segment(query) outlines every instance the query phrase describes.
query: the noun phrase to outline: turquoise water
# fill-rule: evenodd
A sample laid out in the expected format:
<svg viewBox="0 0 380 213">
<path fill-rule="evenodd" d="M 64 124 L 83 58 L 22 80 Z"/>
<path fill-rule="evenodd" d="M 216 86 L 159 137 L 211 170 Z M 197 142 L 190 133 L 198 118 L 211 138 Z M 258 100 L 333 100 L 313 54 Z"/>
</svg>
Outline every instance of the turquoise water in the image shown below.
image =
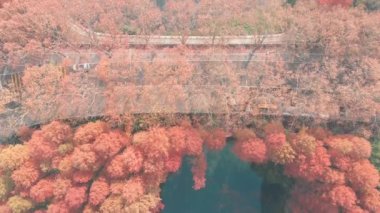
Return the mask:
<svg viewBox="0 0 380 213">
<path fill-rule="evenodd" d="M 249 164 L 241 161 L 230 151 L 231 143 L 225 149 L 220 152 L 208 152 L 207 157 L 208 167 L 206 176 L 207 180 L 206 184 L 206 188 L 196 191 L 192 189 L 193 184 L 190 159 L 185 159 L 183 166 L 177 173 L 170 175 L 162 190 L 163 203 L 165 204 L 164 213 L 246 213 L 262 212 L 261 199 L 261 195 L 262 179 L 252 169 Z"/>
</svg>

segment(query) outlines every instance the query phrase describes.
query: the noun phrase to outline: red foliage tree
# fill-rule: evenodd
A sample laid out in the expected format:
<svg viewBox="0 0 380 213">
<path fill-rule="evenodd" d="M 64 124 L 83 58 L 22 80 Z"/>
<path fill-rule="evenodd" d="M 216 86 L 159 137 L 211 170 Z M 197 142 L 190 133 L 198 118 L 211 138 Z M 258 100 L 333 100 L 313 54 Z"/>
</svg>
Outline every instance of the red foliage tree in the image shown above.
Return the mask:
<svg viewBox="0 0 380 213">
<path fill-rule="evenodd" d="M 266 136 L 266 143 L 269 149 L 275 150 L 277 149 L 285 144 L 286 144 L 286 135 L 283 133 L 271 133 Z"/>
<path fill-rule="evenodd" d="M 77 130 L 75 133 L 73 140 L 75 144 L 83 144 L 90 143 L 94 142 L 97 137 L 103 133 L 107 131 L 107 127 L 105 123 L 100 121 L 96 122 L 89 123 L 77 129 Z"/>
<path fill-rule="evenodd" d="M 327 184 L 336 184 L 341 185 L 345 184 L 346 180 L 345 179 L 345 173 L 342 172 L 331 168 L 328 168 L 325 172 L 325 174 L 319 178 L 319 180 Z"/>
<path fill-rule="evenodd" d="M 121 148 L 126 146 L 128 142 L 129 142 L 127 137 L 122 135 L 122 133 L 118 132 L 112 132 L 108 133 L 104 133 L 97 137 L 95 141 L 93 146 L 96 153 L 100 158 L 107 159 L 113 156 L 119 152 Z"/>
<path fill-rule="evenodd" d="M 187 137 L 186 130 L 185 128 L 179 126 L 175 126 L 168 129 L 168 133 L 167 133 L 170 139 L 171 149 L 175 154 L 180 154 L 181 156 L 185 152 L 187 144 L 186 137 Z"/>
<path fill-rule="evenodd" d="M 114 178 L 118 178 L 123 177 L 127 175 L 127 171 L 123 164 L 124 158 L 122 155 L 118 155 L 113 159 L 111 161 L 106 167 L 106 170 L 109 177 Z"/>
<path fill-rule="evenodd" d="M 118 155 L 113 159 L 110 162 L 107 166 L 107 172 L 110 177 L 116 178 L 125 176 L 132 173 L 137 173 L 142 169 L 143 165 L 143 160 L 144 160 L 143 156 L 140 151 L 136 148 L 132 147 L 128 147 L 124 152 Z"/>
<path fill-rule="evenodd" d="M 379 190 L 375 189 L 371 189 L 367 191 L 360 196 L 360 200 L 363 205 L 363 207 L 371 212 L 376 212 L 380 211 L 380 194 Z"/>
<path fill-rule="evenodd" d="M 377 187 L 379 183 L 379 173 L 375 166 L 371 164 L 368 160 L 362 160 L 364 161 L 355 162 L 347 173 L 347 177 L 353 188 L 358 191 L 366 191 Z"/>
<path fill-rule="evenodd" d="M 234 131 L 233 136 L 237 142 L 241 142 L 246 141 L 253 138 L 256 138 L 256 135 L 254 131 L 250 129 L 246 128 L 242 128 L 244 129 L 238 129 Z"/>
<path fill-rule="evenodd" d="M 368 159 L 371 155 L 372 148 L 370 142 L 363 138 L 355 137 L 351 137 L 350 140 L 351 140 L 353 144 L 353 148 L 351 152 L 350 153 L 350 157 L 354 160 L 361 160 Z"/>
<path fill-rule="evenodd" d="M 62 178 L 57 178 L 54 182 L 54 192 L 53 190 L 54 197 L 58 200 L 62 200 L 65 196 L 69 188 L 71 188 L 72 184 L 70 179 Z"/>
<path fill-rule="evenodd" d="M 169 174 L 180 170 L 184 156 L 192 157 L 193 189 L 198 190 L 204 188 L 206 184 L 207 159 L 203 149 L 203 144 L 213 150 L 220 150 L 225 144 L 226 135 L 224 131 L 215 129 L 208 132 L 203 128 L 195 128 L 188 124 L 184 124 L 168 128 L 164 127 L 155 127 L 132 134 L 109 128 L 107 123 L 99 121 L 82 125 L 75 130 L 61 122 L 54 122 L 34 131 L 30 139 L 23 144 L 0 146 L 0 195 L 3 202 L 1 208 L 4 212 L 36 208 L 46 203 L 48 212 L 63 212 L 90 211 L 113 212 L 158 211 L 163 208 L 160 199 L 160 185 L 165 182 Z M 293 212 L 377 212 L 380 205 L 377 187 L 379 183 L 379 173 L 368 160 L 372 148 L 367 140 L 350 135 L 344 135 L 318 134 L 303 130 L 296 134 L 287 132 L 279 125 L 272 124 L 263 129 L 265 134 L 255 134 L 252 130 L 246 129 L 235 131 L 234 135 L 237 139 L 231 150 L 242 160 L 257 164 L 272 162 L 283 165 L 285 175 L 295 179 L 295 184 L 288 202 L 288 208 Z M 263 139 L 257 135 L 265 135 Z"/>
<path fill-rule="evenodd" d="M 315 152 L 310 156 L 306 156 L 301 154 L 297 155 L 296 159 L 292 162 L 286 165 L 285 166 L 285 174 L 286 174 L 292 177 L 300 178 L 304 179 L 308 181 L 312 181 L 322 177 L 329 168 L 331 164 L 329 155 L 324 147 L 320 146 L 315 148 Z"/>
<path fill-rule="evenodd" d="M 140 132 L 134 135 L 133 139 L 133 143 L 137 145 L 136 146 L 140 148 L 146 157 L 150 159 L 167 159 L 169 155 L 170 144 L 169 139 L 167 136 L 166 130 L 162 128 L 154 128 L 147 132 Z"/>
<path fill-rule="evenodd" d="M 173 173 L 178 171 L 180 168 L 182 164 L 182 158 L 184 158 L 180 155 L 171 155 L 167 161 L 166 160 L 165 167 L 168 172 L 173 172 Z"/>
<path fill-rule="evenodd" d="M 54 121 L 49 124 L 44 126 L 41 128 L 44 139 L 50 143 L 54 144 L 59 145 L 63 143 L 68 142 L 72 139 L 73 135 L 71 128 L 69 125 L 56 121 Z"/>
<path fill-rule="evenodd" d="M 39 182 L 30 189 L 30 197 L 36 202 L 40 203 L 44 202 L 48 199 L 53 197 L 54 193 L 53 195 L 54 190 L 53 181 L 49 180 L 40 180 Z"/>
<path fill-rule="evenodd" d="M 357 198 L 355 193 L 354 190 L 349 187 L 342 185 L 341 186 L 337 186 L 332 188 L 330 192 L 328 193 L 328 197 L 331 201 L 332 204 L 337 206 L 342 207 L 346 209 L 350 209 L 355 205 L 356 205 Z"/>
<path fill-rule="evenodd" d="M 189 129 L 186 130 L 186 145 L 185 154 L 193 156 L 198 156 L 202 153 L 203 145 L 203 141 L 199 132 L 198 132 L 194 129 L 189 128 Z"/>
<path fill-rule="evenodd" d="M 72 187 L 67 190 L 67 194 L 65 196 L 65 202 L 70 209 L 75 210 L 79 208 L 87 199 L 86 191 L 86 187 Z"/>
<path fill-rule="evenodd" d="M 261 139 L 257 138 L 251 138 L 250 140 L 238 142 L 234 144 L 233 151 L 241 160 L 253 163 L 257 163 L 260 164 L 264 163 L 267 159 L 267 148 L 265 143 Z"/>
<path fill-rule="evenodd" d="M 22 189 L 27 189 L 31 187 L 38 179 L 40 176 L 40 172 L 38 167 L 35 163 L 31 162 L 26 162 L 18 169 L 13 172 L 11 178 L 12 176 L 12 179 L 16 185 L 16 186 L 21 188 Z"/>
<path fill-rule="evenodd" d="M 330 149 L 329 150 L 330 154 L 334 157 L 340 158 L 344 157 L 348 157 L 354 161 L 365 159 L 368 159 L 371 155 L 371 151 L 372 149 L 370 144 L 366 139 L 347 135 L 341 135 L 339 136 L 330 137 L 326 139 L 325 138 L 325 142 Z"/>
<path fill-rule="evenodd" d="M 127 202 L 129 204 L 133 203 L 139 199 L 144 193 L 145 189 L 144 188 L 144 183 L 142 178 L 140 177 L 133 177 L 126 182 L 123 187 L 122 196 Z"/>
<path fill-rule="evenodd" d="M 94 182 L 91 187 L 89 195 L 89 200 L 90 204 L 96 206 L 104 202 L 104 201 L 110 192 L 110 188 L 108 184 L 105 179 L 99 179 L 95 181 Z"/>
<path fill-rule="evenodd" d="M 133 147 L 129 147 L 123 152 L 122 157 L 123 155 L 123 162 L 126 169 L 129 173 L 137 173 L 142 169 L 143 163 L 144 157 L 143 159 L 143 154 L 137 149 Z"/>
<path fill-rule="evenodd" d="M 74 183 L 87 183 L 91 180 L 93 176 L 93 172 L 91 171 L 74 171 L 72 175 L 72 179 Z"/>
<path fill-rule="evenodd" d="M 221 129 L 215 129 L 205 134 L 204 140 L 205 144 L 210 150 L 219 151 L 223 149 L 226 143 L 226 137 L 227 135 L 225 131 Z"/>
<path fill-rule="evenodd" d="M 193 162 L 193 165 L 191 170 L 193 174 L 193 179 L 194 183 L 193 187 L 195 190 L 199 190 L 205 187 L 206 183 L 206 177 L 207 161 L 205 155 L 200 155 L 200 156 L 196 158 Z"/>
<path fill-rule="evenodd" d="M 73 168 L 77 169 L 81 171 L 92 171 L 96 169 L 99 165 L 96 163 L 99 161 L 98 157 L 89 144 L 85 144 L 75 148 L 71 156 L 71 159 Z"/>
<path fill-rule="evenodd" d="M 48 213 L 69 213 L 70 211 L 67 207 L 67 206 L 65 202 L 56 202 L 58 203 L 53 203 L 50 205 L 49 206 L 47 210 Z"/>
<path fill-rule="evenodd" d="M 44 136 L 42 131 L 36 131 L 33 135 L 31 139 L 26 143 L 28 146 L 30 150 L 31 156 L 40 160 L 48 160 L 52 159 L 55 154 L 56 148 L 57 150 L 57 145 L 53 143 L 51 143 L 45 140 Z"/>
<path fill-rule="evenodd" d="M 356 209 L 360 209 L 357 205 L 357 197 L 353 189 L 349 187 L 342 185 L 334 186 L 328 185 L 324 185 L 320 183 L 298 183 L 293 189 L 291 198 L 289 203 L 289 207 L 292 212 L 310 212 L 314 213 L 321 212 L 340 212 L 340 210 L 348 211 Z"/>
<path fill-rule="evenodd" d="M 288 207 L 292 212 L 297 213 L 308 212 L 312 213 L 325 212 L 338 213 L 340 209 L 329 202 L 327 196 L 323 196 L 324 193 L 328 192 L 329 189 L 320 184 L 312 183 L 297 183 L 293 188 L 291 194 L 291 198 L 288 202 Z"/>
</svg>

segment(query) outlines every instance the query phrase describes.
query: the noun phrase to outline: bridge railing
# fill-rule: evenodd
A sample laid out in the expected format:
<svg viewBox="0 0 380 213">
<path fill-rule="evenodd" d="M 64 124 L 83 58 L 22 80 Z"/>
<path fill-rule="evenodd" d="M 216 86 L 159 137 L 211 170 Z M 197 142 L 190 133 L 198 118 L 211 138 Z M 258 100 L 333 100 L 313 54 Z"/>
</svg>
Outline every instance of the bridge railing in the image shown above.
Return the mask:
<svg viewBox="0 0 380 213">
<path fill-rule="evenodd" d="M 274 45 L 274 46 L 283 44 L 284 34 L 251 35 L 235 36 L 189 36 L 167 35 L 115 35 L 104 33 L 95 32 L 81 26 L 72 23 L 71 29 L 76 33 L 84 37 L 91 43 L 91 41 L 100 42 L 110 42 L 114 41 L 119 43 L 123 43 L 127 45 L 134 45 L 138 46 L 140 45 L 171 46 L 180 45 L 195 46 L 220 45 L 225 46 L 248 45 Z"/>
<path fill-rule="evenodd" d="M 163 36 L 159 35 L 143 36 L 139 36 L 133 35 L 125 37 L 129 45 L 180 45 L 182 44 L 190 46 L 220 45 L 280 45 L 284 42 L 282 40 L 283 36 L 282 34 L 275 34 L 271 35 L 260 35 L 238 36 L 189 36 L 185 37 L 179 36 Z"/>
</svg>

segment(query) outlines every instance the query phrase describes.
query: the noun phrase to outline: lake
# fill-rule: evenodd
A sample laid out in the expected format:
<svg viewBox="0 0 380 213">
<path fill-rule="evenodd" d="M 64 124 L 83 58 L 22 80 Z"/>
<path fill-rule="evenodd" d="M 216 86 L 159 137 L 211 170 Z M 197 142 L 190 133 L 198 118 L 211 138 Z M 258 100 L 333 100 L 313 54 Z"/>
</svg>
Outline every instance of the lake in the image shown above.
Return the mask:
<svg viewBox="0 0 380 213">
<path fill-rule="evenodd" d="M 249 163 L 242 162 L 230 151 L 231 143 L 230 143 L 220 152 L 210 152 L 206 153 L 208 165 L 206 176 L 206 187 L 198 191 L 192 190 L 193 183 L 191 169 L 191 159 L 185 159 L 181 169 L 177 173 L 170 175 L 162 189 L 162 193 L 163 203 L 165 204 L 164 213 L 200 213 L 204 212 L 211 213 L 215 212 L 226 213 L 248 213 L 262 212 L 261 199 L 262 178 L 253 171 Z"/>
</svg>

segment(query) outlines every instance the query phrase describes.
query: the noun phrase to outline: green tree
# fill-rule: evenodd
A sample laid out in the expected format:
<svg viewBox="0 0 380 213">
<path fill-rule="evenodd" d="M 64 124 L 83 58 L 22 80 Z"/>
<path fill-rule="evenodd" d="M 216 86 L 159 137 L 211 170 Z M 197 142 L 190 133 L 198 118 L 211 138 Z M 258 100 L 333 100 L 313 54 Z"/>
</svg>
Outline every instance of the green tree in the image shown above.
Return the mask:
<svg viewBox="0 0 380 213">
<path fill-rule="evenodd" d="M 375 138 L 372 143 L 372 154 L 370 159 L 372 163 L 376 166 L 376 167 L 380 172 L 380 138 Z"/>
<path fill-rule="evenodd" d="M 298 1 L 296 0 L 287 0 L 286 2 L 291 5 L 294 6 L 292 5 L 296 5 L 294 4 Z"/>
<path fill-rule="evenodd" d="M 355 0 L 354 3 L 355 7 L 356 6 L 362 5 L 365 6 L 366 9 L 370 11 L 380 10 L 380 1 L 378 0 Z"/>
</svg>

